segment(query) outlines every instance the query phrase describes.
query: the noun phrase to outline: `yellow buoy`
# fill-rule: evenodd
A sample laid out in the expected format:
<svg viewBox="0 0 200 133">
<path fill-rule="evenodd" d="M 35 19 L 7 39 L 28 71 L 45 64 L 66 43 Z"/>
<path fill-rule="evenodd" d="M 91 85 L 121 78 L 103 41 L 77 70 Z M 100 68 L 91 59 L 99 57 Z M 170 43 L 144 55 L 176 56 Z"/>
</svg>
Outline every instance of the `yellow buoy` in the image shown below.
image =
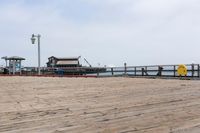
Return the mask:
<svg viewBox="0 0 200 133">
<path fill-rule="evenodd" d="M 187 67 L 183 64 L 182 64 L 178 66 L 177 72 L 179 76 L 187 76 Z"/>
</svg>

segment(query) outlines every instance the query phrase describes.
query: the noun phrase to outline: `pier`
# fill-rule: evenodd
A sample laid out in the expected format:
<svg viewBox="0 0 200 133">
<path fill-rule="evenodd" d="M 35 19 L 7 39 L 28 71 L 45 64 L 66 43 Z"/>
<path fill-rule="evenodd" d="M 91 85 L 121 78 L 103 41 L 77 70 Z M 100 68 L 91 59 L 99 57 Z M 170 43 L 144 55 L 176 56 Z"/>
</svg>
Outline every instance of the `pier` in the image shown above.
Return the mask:
<svg viewBox="0 0 200 133">
<path fill-rule="evenodd" d="M 183 76 L 181 76 L 177 73 L 179 65 L 159 65 L 139 66 L 129 66 L 125 65 L 122 67 L 82 67 L 84 66 L 78 67 L 53 67 L 55 68 L 49 67 L 42 67 L 41 70 L 41 75 L 37 75 L 37 67 L 24 67 L 21 72 L 20 74 L 16 74 L 14 75 L 21 76 L 32 76 L 53 77 L 125 77 L 123 76 L 132 77 L 137 77 L 158 78 L 180 78 L 180 77 L 197 79 L 200 78 L 200 65 L 198 64 L 186 64 L 187 70 L 187 75 Z M 0 75 L 2 76 L 14 76 L 10 74 L 3 74 L 3 70 Z"/>
<path fill-rule="evenodd" d="M 198 133 L 200 129 L 200 94 L 199 90 L 200 82 L 193 80 L 170 80 L 156 79 L 134 78 L 119 77 L 111 78 L 53 78 L 49 77 L 45 78 L 39 77 L 1 77 L 0 80 L 1 87 L 0 100 L 0 132 L 5 133 L 78 133 L 76 132 L 85 133 L 139 133 L 143 132 L 154 133 Z"/>
</svg>

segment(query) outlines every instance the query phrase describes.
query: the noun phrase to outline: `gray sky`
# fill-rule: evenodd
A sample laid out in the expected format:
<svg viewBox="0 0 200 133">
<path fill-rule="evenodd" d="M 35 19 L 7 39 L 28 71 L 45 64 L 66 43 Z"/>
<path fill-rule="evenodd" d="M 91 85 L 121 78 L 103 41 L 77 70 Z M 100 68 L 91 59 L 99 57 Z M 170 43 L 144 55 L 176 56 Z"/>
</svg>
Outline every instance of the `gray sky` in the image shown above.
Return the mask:
<svg viewBox="0 0 200 133">
<path fill-rule="evenodd" d="M 125 61 L 129 65 L 146 65 L 159 64 L 200 63 L 200 1 L 198 0 L 50 0 L 0 0 L 0 56 L 11 56 L 15 55 L 25 57 L 26 59 L 23 64 L 27 66 L 37 66 L 37 45 L 31 45 L 30 38 L 32 33 L 41 34 L 42 64 L 45 65 L 47 58 L 53 55 L 60 57 L 82 56 L 88 59 L 89 62 L 95 66 L 99 63 L 102 65 L 109 65 L 122 66 Z M 4 61 L 0 60 L 0 65 L 4 65 Z"/>
</svg>

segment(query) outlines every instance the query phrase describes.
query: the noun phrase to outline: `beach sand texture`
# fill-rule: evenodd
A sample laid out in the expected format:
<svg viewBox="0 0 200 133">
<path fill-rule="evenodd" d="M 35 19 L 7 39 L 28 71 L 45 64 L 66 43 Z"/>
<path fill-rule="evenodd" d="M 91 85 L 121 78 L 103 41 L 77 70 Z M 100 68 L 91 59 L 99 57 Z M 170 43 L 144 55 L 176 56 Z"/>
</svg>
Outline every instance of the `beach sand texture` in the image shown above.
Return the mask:
<svg viewBox="0 0 200 133">
<path fill-rule="evenodd" d="M 28 77 L 0 77 L 0 133 L 83 133 L 164 133 L 200 133 L 200 81 L 178 80 L 148 79 L 124 78 L 50 78 Z"/>
</svg>

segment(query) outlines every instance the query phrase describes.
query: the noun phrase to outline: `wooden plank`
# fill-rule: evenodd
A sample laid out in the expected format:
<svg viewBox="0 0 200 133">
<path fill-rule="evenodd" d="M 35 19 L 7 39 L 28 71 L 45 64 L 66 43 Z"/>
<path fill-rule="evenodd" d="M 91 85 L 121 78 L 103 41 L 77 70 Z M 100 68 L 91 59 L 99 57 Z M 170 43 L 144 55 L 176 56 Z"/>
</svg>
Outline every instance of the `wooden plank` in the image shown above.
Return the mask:
<svg viewBox="0 0 200 133">
<path fill-rule="evenodd" d="M 68 132 L 77 133 L 75 132 L 88 133 L 113 133 L 117 132 L 126 133 L 139 133 L 144 132 L 161 133 L 165 132 L 178 133 L 183 131 L 187 133 L 198 131 L 200 126 L 200 98 L 199 81 L 149 79 L 115 78 L 54 78 L 48 77 L 44 78 L 40 77 L 36 78 L 32 77 L 1 77 L 0 82 L 1 86 L 0 91 L 0 132 L 9 133 L 64 133 Z"/>
</svg>

